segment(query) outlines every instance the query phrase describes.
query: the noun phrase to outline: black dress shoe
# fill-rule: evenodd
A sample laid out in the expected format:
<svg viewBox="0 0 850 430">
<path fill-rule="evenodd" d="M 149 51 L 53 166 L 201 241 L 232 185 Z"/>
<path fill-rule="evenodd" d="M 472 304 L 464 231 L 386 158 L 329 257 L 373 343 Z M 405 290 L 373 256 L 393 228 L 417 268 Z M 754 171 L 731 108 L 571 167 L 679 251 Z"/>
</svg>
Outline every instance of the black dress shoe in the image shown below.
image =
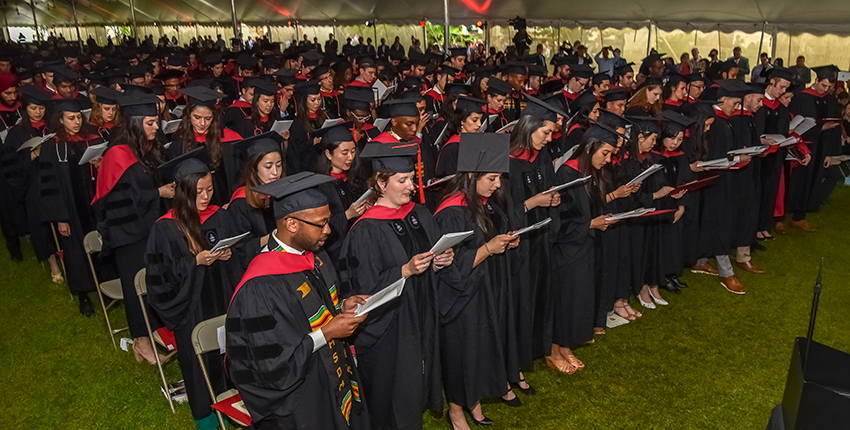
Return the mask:
<svg viewBox="0 0 850 430">
<path fill-rule="evenodd" d="M 79 310 L 82 315 L 86 317 L 92 317 L 94 314 L 94 309 L 90 299 L 89 300 L 88 294 L 79 294 Z"/>
<path fill-rule="evenodd" d="M 518 384 L 512 384 L 513 388 L 515 388 L 519 390 L 525 394 L 526 395 L 532 395 L 536 394 L 536 390 L 532 387 L 530 386 L 527 388 L 523 388 Z M 525 380 L 521 380 L 520 382 L 526 382 Z"/>
<path fill-rule="evenodd" d="M 494 422 L 486 417 L 485 415 L 482 420 L 476 420 L 473 415 L 471 417 L 472 419 L 477 425 L 482 427 L 486 427 L 494 425 Z"/>
<path fill-rule="evenodd" d="M 509 406 L 514 407 L 521 407 L 522 403 L 518 396 L 513 398 L 514 399 L 508 400 L 502 398 L 502 401 Z"/>
<path fill-rule="evenodd" d="M 686 282 L 680 279 L 677 275 L 673 275 L 672 277 L 671 275 L 671 279 L 680 289 L 683 288 L 688 288 L 689 286 Z"/>
<path fill-rule="evenodd" d="M 23 257 L 22 250 L 18 247 L 9 250 L 11 258 L 14 261 L 23 261 Z"/>
<path fill-rule="evenodd" d="M 659 284 L 659 288 L 663 289 L 669 292 L 675 293 L 679 293 L 682 291 L 681 290 L 672 279 L 668 278 L 667 278 L 665 283 Z"/>
<path fill-rule="evenodd" d="M 768 248 L 763 245 L 762 244 L 757 242 L 750 247 L 754 250 L 761 251 L 767 251 Z"/>
</svg>

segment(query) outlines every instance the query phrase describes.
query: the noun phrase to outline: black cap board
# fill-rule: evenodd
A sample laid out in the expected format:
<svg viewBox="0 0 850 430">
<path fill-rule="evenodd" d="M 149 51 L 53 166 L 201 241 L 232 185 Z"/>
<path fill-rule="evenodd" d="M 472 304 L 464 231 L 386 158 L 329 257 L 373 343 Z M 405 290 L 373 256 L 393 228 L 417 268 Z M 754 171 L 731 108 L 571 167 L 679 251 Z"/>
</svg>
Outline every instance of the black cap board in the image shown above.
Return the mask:
<svg viewBox="0 0 850 430">
<path fill-rule="evenodd" d="M 453 76 L 457 74 L 459 70 L 451 66 L 444 64 L 440 66 L 436 72 L 439 75 L 449 75 Z"/>
<path fill-rule="evenodd" d="M 391 118 L 404 117 L 418 117 L 420 116 L 418 107 L 416 105 L 417 101 L 402 99 L 387 100 L 382 104 L 389 109 L 389 115 Z"/>
<path fill-rule="evenodd" d="M 275 94 L 280 89 L 277 84 L 266 79 L 260 78 L 253 80 L 255 91 L 255 96 L 258 95 L 271 96 Z"/>
<path fill-rule="evenodd" d="M 666 110 L 662 112 L 662 116 L 667 120 L 666 127 L 667 128 L 674 130 L 677 132 L 682 132 L 695 123 L 695 120 L 672 110 Z"/>
<path fill-rule="evenodd" d="M 64 65 L 54 65 L 56 66 L 51 66 L 46 69 L 46 72 L 52 72 L 54 82 L 72 82 L 76 80 L 80 79 L 80 75 L 72 71 L 71 69 Z"/>
<path fill-rule="evenodd" d="M 336 143 L 354 141 L 352 133 L 350 129 L 353 125 L 353 122 L 347 121 L 334 126 L 320 129 L 314 132 L 314 136 L 323 138 L 321 143 Z"/>
<path fill-rule="evenodd" d="M 157 96 L 152 94 L 145 94 L 139 93 L 127 95 L 125 92 L 125 95 L 120 96 L 117 101 L 119 106 L 121 106 L 123 115 L 127 117 L 140 116 L 149 117 L 158 115 L 158 106 L 159 100 Z"/>
<path fill-rule="evenodd" d="M 320 88 L 318 84 L 318 80 L 314 80 L 312 81 L 305 81 L 295 84 L 294 91 L 301 96 L 314 95 L 318 95 L 320 92 Z"/>
<path fill-rule="evenodd" d="M 210 107 L 214 106 L 217 100 L 225 96 L 224 95 L 214 90 L 201 86 L 195 86 L 181 89 L 181 92 L 189 98 L 189 102 L 194 105 Z"/>
<path fill-rule="evenodd" d="M 57 112 L 64 112 L 75 113 L 81 111 L 81 107 L 79 102 L 75 100 L 69 100 L 63 99 L 61 100 L 57 100 L 53 108 Z"/>
<path fill-rule="evenodd" d="M 603 92 L 605 102 L 613 102 L 623 100 L 628 100 L 629 96 L 629 90 L 621 87 L 616 87 Z"/>
<path fill-rule="evenodd" d="M 510 135 L 505 133 L 461 133 L 460 138 L 457 166 L 457 172 L 463 172 L 509 173 L 509 167 Z"/>
<path fill-rule="evenodd" d="M 467 54 L 466 48 L 459 47 L 449 48 L 450 55 L 448 56 L 451 58 L 460 56 L 464 56 L 464 58 Z"/>
<path fill-rule="evenodd" d="M 21 87 L 22 94 L 25 105 L 31 104 L 41 106 L 47 106 L 48 103 L 52 98 L 54 94 L 41 87 L 32 84 L 28 84 Z"/>
<path fill-rule="evenodd" d="M 283 140 L 282 136 L 274 130 L 266 133 L 250 137 L 224 146 L 224 160 L 228 183 L 235 185 L 241 176 L 246 163 L 251 156 L 258 153 L 266 154 L 277 151 L 283 154 L 281 144 Z"/>
<path fill-rule="evenodd" d="M 727 79 L 719 81 L 720 87 L 717 94 L 719 98 L 723 97 L 742 98 L 753 91 L 750 86 L 737 79 Z"/>
<path fill-rule="evenodd" d="M 593 69 L 589 66 L 585 64 L 577 64 L 571 66 L 570 77 L 574 77 L 584 79 L 590 79 L 594 74 Z"/>
<path fill-rule="evenodd" d="M 634 62 L 629 62 L 629 63 L 619 66 L 614 69 L 615 76 L 622 76 L 628 73 L 634 73 L 634 70 L 632 66 L 636 65 L 635 64 Z"/>
<path fill-rule="evenodd" d="M 157 168 L 160 175 L 165 181 L 170 182 L 177 181 L 189 174 L 194 173 L 201 173 L 210 171 L 208 167 L 211 161 L 206 147 L 199 147 L 164 163 Z"/>
<path fill-rule="evenodd" d="M 522 111 L 522 115 L 534 115 L 546 120 L 553 122 L 558 122 L 558 114 L 564 118 L 569 118 L 570 116 L 562 110 L 557 108 L 554 106 L 541 100 L 529 95 L 526 95 L 527 103 L 525 107 Z"/>
<path fill-rule="evenodd" d="M 822 80 L 827 79 L 831 81 L 836 80 L 837 75 L 840 70 L 839 68 L 833 65 L 824 65 L 826 66 L 813 67 L 811 70 L 815 72 L 818 80 Z"/>
<path fill-rule="evenodd" d="M 483 107 L 487 105 L 486 101 L 470 97 L 464 96 L 459 96 L 457 102 L 456 109 L 476 113 L 482 113 Z"/>
<path fill-rule="evenodd" d="M 507 95 L 512 92 L 513 88 L 511 85 L 503 80 L 492 77 L 488 80 L 488 93 L 491 95 Z"/>
<path fill-rule="evenodd" d="M 254 191 L 263 194 L 269 195 L 274 199 L 272 205 L 275 219 L 278 220 L 300 211 L 322 207 L 328 205 L 327 198 L 324 193 L 315 188 L 319 185 L 335 181 L 333 177 L 309 172 L 300 172 L 293 175 L 284 177 L 273 182 L 255 187 Z"/>
<path fill-rule="evenodd" d="M 472 87 L 463 83 L 451 83 L 445 85 L 444 93 L 446 96 L 451 95 L 469 95 L 472 91 Z"/>
<path fill-rule="evenodd" d="M 106 87 L 98 87 L 91 91 L 91 94 L 95 96 L 95 101 L 103 105 L 117 105 L 117 99 L 123 94 L 117 91 L 113 90 Z"/>
<path fill-rule="evenodd" d="M 360 155 L 363 159 L 371 159 L 372 166 L 375 172 L 382 170 L 396 173 L 408 173 L 414 171 L 414 161 L 412 157 L 418 154 L 418 144 L 401 142 L 388 144 L 380 143 L 370 143 L 366 145 Z"/>
<path fill-rule="evenodd" d="M 369 111 L 371 109 L 371 105 L 375 99 L 375 95 L 371 88 L 359 87 L 348 87 L 344 93 L 343 96 L 346 108 L 365 111 Z"/>
<path fill-rule="evenodd" d="M 648 116 L 628 116 L 624 118 L 629 121 L 637 127 L 643 133 L 659 133 L 664 120 L 660 118 Z"/>
</svg>

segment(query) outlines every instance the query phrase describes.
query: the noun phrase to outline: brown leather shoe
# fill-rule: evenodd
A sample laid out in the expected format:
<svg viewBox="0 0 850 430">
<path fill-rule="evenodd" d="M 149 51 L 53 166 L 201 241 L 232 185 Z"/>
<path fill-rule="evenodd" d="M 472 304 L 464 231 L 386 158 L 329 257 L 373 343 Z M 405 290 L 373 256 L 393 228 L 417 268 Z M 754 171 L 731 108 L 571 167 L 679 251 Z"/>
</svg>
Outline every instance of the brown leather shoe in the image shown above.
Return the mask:
<svg viewBox="0 0 850 430">
<path fill-rule="evenodd" d="M 780 234 L 784 235 L 787 233 L 787 229 L 784 223 L 782 222 L 776 222 L 774 227 L 774 231 Z"/>
<path fill-rule="evenodd" d="M 790 223 L 792 227 L 796 228 L 805 232 L 809 232 L 810 233 L 815 231 L 815 229 L 805 220 L 801 220 L 799 221 L 793 221 Z"/>
<path fill-rule="evenodd" d="M 691 267 L 690 269 L 692 273 L 703 274 L 714 276 L 718 276 L 719 271 L 715 268 L 709 263 L 707 262 L 703 264 L 697 264 Z"/>
<path fill-rule="evenodd" d="M 721 284 L 725 289 L 731 293 L 741 295 L 745 294 L 744 288 L 738 279 L 733 275 L 733 276 L 721 278 Z"/>
<path fill-rule="evenodd" d="M 750 261 L 743 263 L 737 263 L 738 266 L 742 269 L 748 272 L 756 274 L 764 274 L 766 271 L 762 268 L 754 264 Z"/>
</svg>

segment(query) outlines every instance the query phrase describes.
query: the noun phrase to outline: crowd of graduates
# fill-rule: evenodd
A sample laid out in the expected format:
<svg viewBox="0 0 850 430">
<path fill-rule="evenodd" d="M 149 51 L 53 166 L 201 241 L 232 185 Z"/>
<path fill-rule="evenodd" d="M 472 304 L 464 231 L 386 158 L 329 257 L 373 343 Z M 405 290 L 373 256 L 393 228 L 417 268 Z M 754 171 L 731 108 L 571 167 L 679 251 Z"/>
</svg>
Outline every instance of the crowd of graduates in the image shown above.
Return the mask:
<svg viewBox="0 0 850 430">
<path fill-rule="evenodd" d="M 0 119 L 4 123 L 0 153 L 0 212 L 6 244 L 13 260 L 22 260 L 20 238 L 28 234 L 38 260 L 49 263 L 53 283 L 67 283 L 85 317 L 95 313 L 90 296 L 99 280 L 120 279 L 135 360 L 155 364 L 157 351 L 148 335 L 144 306 L 151 326 L 172 331 L 193 417 L 200 430 L 218 426 L 209 390 L 192 345 L 192 330 L 201 322 L 227 313 L 225 354 L 203 357 L 215 393 L 236 387 L 256 429 L 421 429 L 424 409 L 444 410 L 452 429 L 468 430 L 467 413 L 477 425 L 489 426 L 480 401 L 496 397 L 515 408 L 536 391 L 523 377 L 539 357 L 555 372 L 572 375 L 587 366 L 575 354 L 615 327 L 633 322 L 689 286 L 680 276 L 686 270 L 714 277 L 729 293 L 746 294 L 734 270 L 765 273 L 752 256 L 789 227 L 814 232 L 805 216 L 826 202 L 837 181 L 848 129 L 835 66 L 816 67 L 811 87 L 800 86 L 793 71 L 776 66 L 764 72 L 765 83 L 747 84 L 738 79 L 736 61 L 714 62 L 709 70 L 680 75 L 666 67 L 663 55 L 654 52 L 638 65 L 621 61 L 600 74 L 566 48 L 551 59 L 553 77 L 540 55 L 503 54 L 495 65 L 469 61 L 466 47 L 426 54 L 390 49 L 380 55 L 350 45 L 345 55 L 294 44 L 281 52 L 280 45 L 259 39 L 250 49 L 227 52 L 144 45 L 106 54 L 99 47 L 5 46 L 0 54 Z M 403 278 L 406 283 L 396 299 L 361 315 L 370 297 Z M 442 234 L 472 233 L 451 248 L 432 252 Z M 103 246 L 89 265 L 84 238 L 96 230 Z M 134 279 L 143 268 L 148 292 L 143 305 L 136 299 Z M 803 134 L 790 126 L 797 116 L 815 124 Z M 245 233 L 242 239 L 213 252 L 213 247 Z"/>
</svg>

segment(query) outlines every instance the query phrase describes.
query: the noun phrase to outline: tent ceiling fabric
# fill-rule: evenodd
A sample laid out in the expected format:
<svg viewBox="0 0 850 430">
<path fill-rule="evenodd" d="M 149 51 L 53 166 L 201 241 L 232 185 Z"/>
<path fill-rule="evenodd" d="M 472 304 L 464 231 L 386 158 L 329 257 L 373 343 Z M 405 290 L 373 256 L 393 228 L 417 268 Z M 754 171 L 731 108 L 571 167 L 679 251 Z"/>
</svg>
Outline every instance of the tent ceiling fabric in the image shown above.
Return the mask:
<svg viewBox="0 0 850 430">
<path fill-rule="evenodd" d="M 690 0 L 674 2 L 666 0 L 596 0 L 589 2 L 554 0 L 449 0 L 451 21 L 456 24 L 469 23 L 485 18 L 503 22 L 519 15 L 533 22 L 556 22 L 561 18 L 565 25 L 632 27 L 645 26 L 650 20 L 663 29 L 702 30 L 757 28 L 764 22 L 782 29 L 819 32 L 835 30 L 850 30 L 850 11 L 845 0 L 822 0 L 815 9 L 810 2 L 795 0 L 724 0 L 702 1 Z M 372 19 L 389 24 L 417 23 L 421 18 L 440 23 L 443 18 L 443 5 L 441 1 L 391 0 L 326 0 L 320 1 L 236 0 L 236 9 L 239 20 L 246 23 L 279 23 L 296 18 L 302 25 L 359 24 Z M 135 0 L 136 18 L 139 23 L 185 23 L 190 22 L 230 24 L 230 2 L 226 0 Z M 131 13 L 128 0 L 77 0 L 77 13 L 80 24 L 129 24 Z M 35 0 L 39 25 L 69 25 L 74 23 L 70 0 Z M 5 11 L 10 26 L 32 26 L 32 12 L 28 2 L 21 0 L 7 0 Z"/>
</svg>

